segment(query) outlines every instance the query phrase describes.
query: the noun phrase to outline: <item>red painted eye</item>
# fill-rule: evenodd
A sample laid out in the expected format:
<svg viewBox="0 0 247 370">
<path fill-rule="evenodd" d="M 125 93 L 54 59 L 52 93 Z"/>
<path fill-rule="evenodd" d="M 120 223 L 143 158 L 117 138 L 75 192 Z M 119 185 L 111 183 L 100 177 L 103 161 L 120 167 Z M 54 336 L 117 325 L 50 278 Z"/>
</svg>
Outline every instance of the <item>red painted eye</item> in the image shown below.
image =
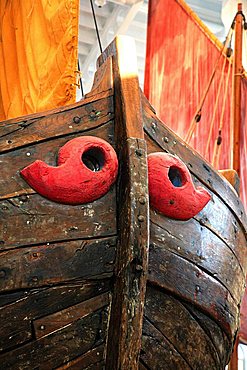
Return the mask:
<svg viewBox="0 0 247 370">
<path fill-rule="evenodd" d="M 159 212 L 169 217 L 182 220 L 186 220 L 194 216 L 203 209 L 212 196 L 202 187 L 195 188 L 193 184 L 191 176 L 187 168 L 183 162 L 176 157 L 166 153 L 153 153 L 148 156 L 148 168 L 149 190 L 150 202 L 151 206 Z"/>
<path fill-rule="evenodd" d="M 48 165 L 42 161 L 38 160 L 33 163 L 22 170 L 21 174 L 28 184 L 41 195 L 51 200 L 66 204 L 82 204 L 91 202 L 101 197 L 108 192 L 110 187 L 116 180 L 118 169 L 118 162 L 116 153 L 112 146 L 104 140 L 95 137 L 85 136 L 73 139 L 67 142 L 60 150 L 58 156 L 58 167 L 53 167 Z"/>
</svg>

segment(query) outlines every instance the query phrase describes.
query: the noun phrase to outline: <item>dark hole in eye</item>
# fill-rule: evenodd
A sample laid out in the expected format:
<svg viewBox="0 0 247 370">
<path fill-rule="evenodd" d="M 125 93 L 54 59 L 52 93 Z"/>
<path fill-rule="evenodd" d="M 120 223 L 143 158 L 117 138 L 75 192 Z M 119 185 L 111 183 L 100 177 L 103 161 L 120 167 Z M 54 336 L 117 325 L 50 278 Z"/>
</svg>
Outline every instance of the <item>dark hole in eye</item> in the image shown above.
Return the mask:
<svg viewBox="0 0 247 370">
<path fill-rule="evenodd" d="M 94 172 L 98 172 L 99 171 L 103 168 L 105 161 L 104 153 L 103 153 L 101 149 L 97 148 L 92 148 L 83 153 L 82 158 L 82 160 L 85 166 L 89 169 Z"/>
<path fill-rule="evenodd" d="M 170 167 L 168 175 L 168 176 L 172 184 L 176 187 L 180 187 L 184 185 L 184 182 L 183 175 L 180 170 L 180 169 L 174 166 Z"/>
</svg>

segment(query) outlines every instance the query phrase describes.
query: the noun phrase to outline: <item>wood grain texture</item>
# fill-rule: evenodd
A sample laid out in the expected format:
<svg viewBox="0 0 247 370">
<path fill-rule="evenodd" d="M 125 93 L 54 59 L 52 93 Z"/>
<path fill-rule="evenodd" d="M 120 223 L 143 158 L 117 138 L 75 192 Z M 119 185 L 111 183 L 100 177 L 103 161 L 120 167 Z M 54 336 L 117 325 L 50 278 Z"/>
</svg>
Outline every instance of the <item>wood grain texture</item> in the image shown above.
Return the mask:
<svg viewBox="0 0 247 370">
<path fill-rule="evenodd" d="M 0 124 L 0 153 L 1 153 L 21 147 L 44 141 L 48 139 L 61 137 L 61 136 L 84 132 L 89 129 L 95 128 L 111 120 L 113 117 L 112 113 L 113 109 L 113 100 L 111 96 L 107 97 L 109 98 L 96 100 L 97 98 L 92 102 L 82 101 L 72 106 L 68 106 L 63 109 L 57 109 L 53 111 L 44 112 L 43 114 L 38 114 L 31 116 L 22 117 L 20 122 L 20 119 L 5 121 Z"/>
<path fill-rule="evenodd" d="M 148 287 L 146 292 L 145 311 L 145 316 L 149 321 L 164 337 L 164 342 L 168 341 L 171 345 L 180 355 L 183 360 L 193 369 L 205 369 L 218 370 L 220 367 L 220 359 L 216 349 L 212 343 L 211 338 L 207 335 L 203 329 L 190 313 L 179 301 L 179 300 L 167 295 L 162 291 L 158 290 L 153 287 Z"/>
<path fill-rule="evenodd" d="M 226 205 L 223 201 L 195 176 L 192 174 L 193 181 L 196 186 L 205 186 L 211 195 L 211 200 L 207 206 L 203 209 L 193 218 L 198 222 L 199 222 L 202 228 L 206 228 L 225 243 L 237 260 L 240 265 L 244 275 L 247 273 L 247 263 L 246 265 L 247 258 L 246 235 L 244 230 L 241 226 L 241 224 L 230 209 Z M 148 153 L 153 153 L 159 151 L 163 151 L 161 147 L 147 135 L 145 137 L 148 148 Z M 174 225 L 183 225 L 183 223 L 174 221 Z M 190 237 L 187 232 L 187 237 Z"/>
<path fill-rule="evenodd" d="M 142 111 L 137 71 L 132 50 L 134 43 L 126 38 L 118 37 L 105 51 L 102 58 L 113 56 L 113 69 L 115 116 L 115 138 L 119 155 L 120 170 L 117 199 L 118 205 L 118 224 L 119 236 L 117 248 L 116 279 L 114 286 L 107 346 L 106 365 L 106 370 L 137 370 L 140 349 L 143 313 L 147 272 L 148 236 L 148 198 L 146 145 L 144 139 L 142 119 Z M 124 57 L 128 52 L 128 64 Z"/>
<path fill-rule="evenodd" d="M 150 323 L 144 315 L 143 331 L 142 340 L 142 346 L 140 358 L 141 362 L 145 367 L 146 369 L 159 370 L 165 370 L 178 369 L 191 370 L 191 368 L 177 351 L 174 347 L 155 326 Z"/>
<path fill-rule="evenodd" d="M 57 166 L 57 157 L 59 149 L 68 142 L 68 141 L 77 137 L 86 135 L 99 137 L 107 141 L 114 146 L 114 125 L 113 121 L 107 121 L 97 128 L 84 130 L 84 125 L 82 120 L 83 131 L 75 133 L 73 129 L 70 129 L 70 133 L 62 137 L 51 140 L 36 143 L 35 141 L 29 146 L 23 148 L 17 147 L 6 153 L 0 153 L 0 170 L 2 175 L 0 181 L 0 199 L 6 199 L 11 197 L 30 193 L 30 187 L 24 179 L 20 175 L 20 170 L 34 162 L 36 160 L 41 160 L 52 166 Z M 32 188 L 31 192 L 34 192 Z"/>
<path fill-rule="evenodd" d="M 246 234 L 247 226 L 247 219 L 241 202 L 228 182 L 224 177 L 218 175 L 217 171 L 197 153 L 184 142 L 171 130 L 160 121 L 157 117 L 149 102 L 147 100 L 143 94 L 142 95 L 144 130 L 163 150 L 180 157 L 190 170 L 191 173 L 199 179 L 201 183 L 202 183 L 222 200 L 225 204 L 234 214 Z"/>
<path fill-rule="evenodd" d="M 110 300 L 109 293 L 104 293 L 104 294 L 97 296 L 60 311 L 33 321 L 33 325 L 36 338 L 40 338 L 69 324 L 81 318 L 86 316 L 99 309 L 109 304 Z"/>
<path fill-rule="evenodd" d="M 163 244 L 150 244 L 149 267 L 149 275 L 148 280 L 152 283 L 163 288 L 181 299 L 189 302 L 195 305 L 214 319 L 226 333 L 232 340 L 239 325 L 239 309 L 237 304 L 230 294 L 227 289 L 214 278 L 198 267 L 177 254 L 167 251 Z"/>
<path fill-rule="evenodd" d="M 55 369 L 57 370 L 68 370 L 66 369 L 75 370 L 103 370 L 104 368 L 104 358 L 103 360 L 104 352 L 104 347 L 105 346 L 101 345 L 91 350 L 82 356 L 70 361 L 66 364 L 58 368 Z"/>
<path fill-rule="evenodd" d="M 100 280 L 102 281 L 90 282 L 76 282 L 65 285 L 51 287 L 49 288 L 33 289 L 22 292 L 24 293 L 22 298 L 13 302 L 8 305 L 2 305 L 2 299 L 4 303 L 5 295 L 0 295 L 0 323 L 1 327 L 0 346 L 0 351 L 5 351 L 17 346 L 19 346 L 26 342 L 34 339 L 33 325 L 32 322 L 45 316 L 54 314 L 82 302 L 109 291 L 110 287 L 109 280 Z M 10 299 L 12 294 L 15 298 L 15 293 L 9 293 L 8 296 Z"/>
<path fill-rule="evenodd" d="M 1 274 L 0 285 L 1 292 L 38 287 L 67 282 L 77 279 L 103 279 L 112 276 L 114 267 L 116 243 L 116 238 L 105 238 L 98 240 L 77 240 L 66 242 L 56 243 L 49 245 L 16 249 L 0 253 L 0 270 Z"/>
<path fill-rule="evenodd" d="M 81 206 L 67 206 L 52 202 L 36 194 L 14 198 L 0 202 L 0 212 L 1 216 L 0 229 L 0 250 L 4 250 L 21 246 L 40 244 L 45 244 L 57 241 L 62 241 L 101 236 L 113 235 L 116 234 L 116 219 L 115 190 L 113 187 L 104 197 L 92 203 Z"/>
<path fill-rule="evenodd" d="M 169 219 L 164 217 L 152 210 L 151 213 L 151 241 L 156 244 L 163 244 L 164 248 L 184 258 L 203 270 L 203 271 L 217 280 L 226 288 L 237 303 L 240 303 L 245 282 L 245 276 L 235 256 L 225 243 L 207 228 L 193 219 L 183 222 Z"/>
<path fill-rule="evenodd" d="M 42 370 L 49 370 L 61 366 L 71 360 L 82 355 L 92 349 L 104 343 L 105 339 L 108 313 L 107 309 L 102 309 L 91 314 L 68 325 L 64 328 L 25 345 L 12 351 L 11 355 L 8 353 L 0 355 L 1 369 L 5 370 L 10 369 L 16 370 L 19 369 L 34 369 L 38 367 Z"/>
<path fill-rule="evenodd" d="M 94 79 L 92 88 L 90 92 L 85 95 L 86 100 L 90 97 L 96 96 L 102 92 L 107 91 L 109 91 L 113 89 L 113 78 L 112 61 L 112 57 L 108 57 L 101 66 L 98 67 L 94 75 Z"/>
</svg>

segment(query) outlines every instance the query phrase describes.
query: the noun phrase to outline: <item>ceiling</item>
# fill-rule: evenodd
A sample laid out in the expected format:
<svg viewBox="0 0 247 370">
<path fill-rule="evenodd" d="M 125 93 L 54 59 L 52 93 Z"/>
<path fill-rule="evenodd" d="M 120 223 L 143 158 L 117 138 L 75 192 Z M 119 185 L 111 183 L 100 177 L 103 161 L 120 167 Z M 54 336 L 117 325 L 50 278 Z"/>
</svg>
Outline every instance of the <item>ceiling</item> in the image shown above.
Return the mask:
<svg viewBox="0 0 247 370">
<path fill-rule="evenodd" d="M 146 38 L 147 17 L 148 7 L 148 0 L 93 0 L 93 3 L 96 16 L 101 43 L 103 50 L 112 40 L 116 34 L 123 34 L 131 36 L 135 39 L 137 52 L 139 77 L 140 83 L 143 86 L 145 62 Z M 90 90 L 97 57 L 100 53 L 99 45 L 97 39 L 90 1 L 91 0 L 80 0 L 79 40 L 79 59 L 84 93 Z M 223 39 L 225 32 L 224 26 L 221 20 L 221 14 L 222 2 L 227 0 L 188 0 L 187 2 L 192 8 L 214 33 L 221 39 Z M 95 3 L 104 1 L 106 4 L 99 8 Z"/>
</svg>

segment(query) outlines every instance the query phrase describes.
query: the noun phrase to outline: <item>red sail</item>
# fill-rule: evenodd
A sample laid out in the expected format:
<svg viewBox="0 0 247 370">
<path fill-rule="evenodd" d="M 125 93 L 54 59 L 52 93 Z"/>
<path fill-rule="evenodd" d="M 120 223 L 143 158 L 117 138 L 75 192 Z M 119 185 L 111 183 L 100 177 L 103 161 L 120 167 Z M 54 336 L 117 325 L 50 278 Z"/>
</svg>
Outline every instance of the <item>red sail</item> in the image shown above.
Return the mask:
<svg viewBox="0 0 247 370">
<path fill-rule="evenodd" d="M 183 0 L 151 0 L 149 4 L 149 12 L 147 42 L 147 52 L 145 82 L 145 93 L 151 103 L 156 109 L 161 119 L 171 128 L 185 140 L 189 132 L 193 119 L 205 95 L 206 96 L 201 113 L 201 120 L 195 126 L 190 143 L 205 158 L 211 162 L 216 159 L 218 169 L 230 168 L 231 156 L 231 150 L 230 135 L 232 123 L 232 64 L 226 56 L 221 53 L 222 45 L 186 4 Z M 246 174 L 241 177 L 242 187 L 242 198 L 247 206 L 246 193 Z M 218 159 L 214 156 L 216 143 L 220 131 L 222 141 Z M 246 150 L 241 153 L 242 167 L 242 172 L 246 170 Z M 242 148 L 246 147 L 246 134 L 243 128 L 242 141 Z M 243 83 L 243 98 L 246 102 L 246 79 Z M 212 75 L 215 70 L 215 76 L 207 94 L 206 93 Z M 247 117 L 243 111 L 244 123 Z"/>
<path fill-rule="evenodd" d="M 210 162 L 214 160 L 218 169 L 230 168 L 231 158 L 232 105 L 232 63 L 222 52 L 222 45 L 186 4 L 183 0 L 149 0 L 149 8 L 145 86 L 145 94 L 163 121 L 185 140 L 191 131 L 190 145 L 196 149 L 205 158 Z M 243 76 L 242 85 L 242 117 L 243 125 L 241 131 L 241 195 L 243 202 L 247 207 L 247 143 L 246 122 L 247 80 Z M 193 126 L 193 119 L 205 96 L 205 99 L 201 113 L 201 120 Z M 241 332 L 241 336 L 247 340 L 247 324 L 243 324 Z M 215 150 L 217 140 L 221 139 L 218 161 Z M 242 318 L 247 321 L 247 299 L 245 308 L 242 313 Z M 207 94 L 207 88 L 215 69 L 215 75 Z"/>
</svg>

